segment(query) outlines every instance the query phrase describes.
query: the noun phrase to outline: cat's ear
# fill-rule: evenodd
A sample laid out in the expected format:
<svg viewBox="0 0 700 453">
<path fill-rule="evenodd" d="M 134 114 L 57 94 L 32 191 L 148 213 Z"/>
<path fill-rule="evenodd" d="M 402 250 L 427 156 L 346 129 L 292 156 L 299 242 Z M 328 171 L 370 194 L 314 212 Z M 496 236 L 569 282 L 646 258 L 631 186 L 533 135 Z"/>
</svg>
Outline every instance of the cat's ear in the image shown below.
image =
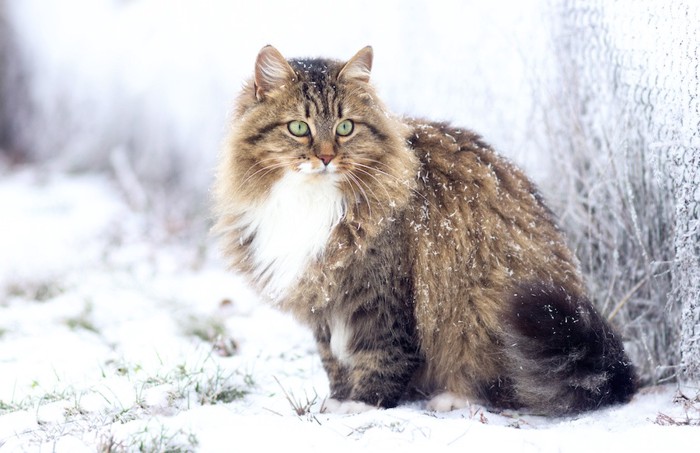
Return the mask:
<svg viewBox="0 0 700 453">
<path fill-rule="evenodd" d="M 295 75 L 294 71 L 279 51 L 271 45 L 266 45 L 259 53 L 256 60 L 254 77 L 255 91 L 255 96 L 259 101 L 265 98 L 267 94 L 288 84 L 295 80 Z"/>
<path fill-rule="evenodd" d="M 371 46 L 366 46 L 351 58 L 344 66 L 341 70 L 338 76 L 338 80 L 358 80 L 364 82 L 369 82 L 373 57 L 373 51 Z"/>
</svg>

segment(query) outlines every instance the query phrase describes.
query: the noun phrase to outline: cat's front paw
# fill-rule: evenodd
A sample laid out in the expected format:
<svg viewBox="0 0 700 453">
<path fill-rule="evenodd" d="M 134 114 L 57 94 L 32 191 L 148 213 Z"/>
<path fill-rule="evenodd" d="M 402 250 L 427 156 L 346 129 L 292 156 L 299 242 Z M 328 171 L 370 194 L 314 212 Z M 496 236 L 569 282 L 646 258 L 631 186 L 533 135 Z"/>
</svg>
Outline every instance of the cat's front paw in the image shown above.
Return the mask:
<svg viewBox="0 0 700 453">
<path fill-rule="evenodd" d="M 449 392 L 443 392 L 432 398 L 427 404 L 427 408 L 429 411 L 440 412 L 446 412 L 458 409 L 462 409 L 469 406 L 469 400 L 462 396 Z"/>
<path fill-rule="evenodd" d="M 360 401 L 350 400 L 341 401 L 333 398 L 327 398 L 322 404 L 320 408 L 320 413 L 349 414 L 355 414 L 369 411 L 378 408 Z"/>
</svg>

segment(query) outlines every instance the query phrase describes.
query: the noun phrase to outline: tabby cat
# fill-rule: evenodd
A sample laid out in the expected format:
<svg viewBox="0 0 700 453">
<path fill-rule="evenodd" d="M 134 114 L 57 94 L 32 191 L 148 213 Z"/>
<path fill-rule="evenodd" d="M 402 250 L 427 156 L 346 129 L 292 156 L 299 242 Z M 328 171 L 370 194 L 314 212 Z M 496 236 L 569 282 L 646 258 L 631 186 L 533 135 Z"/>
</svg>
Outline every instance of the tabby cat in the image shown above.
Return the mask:
<svg viewBox="0 0 700 453">
<path fill-rule="evenodd" d="M 450 125 L 396 117 L 387 111 L 369 80 L 373 51 L 367 46 L 346 62 L 324 59 L 286 59 L 269 45 L 258 54 L 253 77 L 237 99 L 230 136 L 222 155 L 215 186 L 216 231 L 221 236 L 225 254 L 235 270 L 247 274 L 265 298 L 312 329 L 330 385 L 329 407 L 340 411 L 371 407 L 391 407 L 408 397 L 432 397 L 427 407 L 444 411 L 476 401 L 494 409 L 521 408 L 538 414 L 563 415 L 630 400 L 636 389 L 636 376 L 618 337 L 588 301 L 576 262 L 535 187 L 520 170 L 494 152 L 477 134 Z"/>
</svg>

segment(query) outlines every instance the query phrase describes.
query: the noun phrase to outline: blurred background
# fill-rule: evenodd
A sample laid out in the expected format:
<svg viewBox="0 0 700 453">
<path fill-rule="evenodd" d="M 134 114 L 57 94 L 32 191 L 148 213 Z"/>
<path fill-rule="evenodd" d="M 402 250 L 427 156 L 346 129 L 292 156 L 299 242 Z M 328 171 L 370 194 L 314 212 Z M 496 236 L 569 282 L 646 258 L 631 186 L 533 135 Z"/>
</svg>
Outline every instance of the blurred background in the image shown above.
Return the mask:
<svg viewBox="0 0 700 453">
<path fill-rule="evenodd" d="M 449 121 L 476 131 L 533 176 L 556 213 L 580 259 L 595 303 L 620 331 L 646 383 L 700 378 L 700 92 L 698 63 L 700 5 L 695 1 L 604 0 L 439 1 L 409 0 L 333 2 L 151 0 L 0 0 L 0 178 L 25 167 L 65 174 L 97 173 L 111 179 L 132 208 L 155 222 L 165 223 L 176 240 L 201 242 L 210 224 L 208 191 L 235 94 L 252 73 L 255 57 L 262 46 L 273 43 L 286 57 L 319 56 L 346 59 L 368 43 L 376 50 L 372 79 L 390 110 L 400 114 Z"/>
<path fill-rule="evenodd" d="M 187 197 L 175 210 L 190 211 L 206 192 L 234 96 L 252 72 L 256 54 L 266 44 L 274 44 L 286 57 L 321 56 L 345 60 L 369 43 L 376 49 L 373 80 L 391 109 L 398 113 L 454 121 L 479 131 L 506 153 L 534 153 L 529 122 L 532 109 L 529 82 L 534 68 L 544 72 L 545 66 L 531 63 L 541 59 L 547 36 L 540 17 L 541 2 L 529 1 L 486 6 L 479 2 L 446 1 L 437 8 L 421 1 L 302 2 L 292 5 L 284 1 L 100 0 L 4 0 L 4 46 L 5 50 L 2 137 L 6 154 L 14 161 L 30 160 L 66 169 L 113 171 L 127 165 L 147 188 L 141 199 L 173 195 L 173 184 L 184 190 L 176 198 Z M 520 20 L 528 12 L 532 21 Z"/>
</svg>

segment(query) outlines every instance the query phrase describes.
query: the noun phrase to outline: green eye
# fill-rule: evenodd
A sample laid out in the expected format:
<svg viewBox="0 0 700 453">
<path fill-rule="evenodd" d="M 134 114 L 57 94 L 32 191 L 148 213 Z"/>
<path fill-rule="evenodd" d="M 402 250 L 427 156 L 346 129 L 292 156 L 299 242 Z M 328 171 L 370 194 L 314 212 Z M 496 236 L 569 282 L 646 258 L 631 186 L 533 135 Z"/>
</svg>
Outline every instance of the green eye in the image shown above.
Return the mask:
<svg viewBox="0 0 700 453">
<path fill-rule="evenodd" d="M 346 136 L 350 135 L 353 131 L 354 127 L 354 124 L 352 120 L 347 119 L 342 121 L 341 121 L 336 128 L 336 131 L 337 135 L 342 136 Z"/>
<path fill-rule="evenodd" d="M 288 123 L 288 129 L 291 134 L 298 137 L 302 137 L 309 134 L 309 127 L 307 123 L 302 121 L 295 120 Z"/>
</svg>

